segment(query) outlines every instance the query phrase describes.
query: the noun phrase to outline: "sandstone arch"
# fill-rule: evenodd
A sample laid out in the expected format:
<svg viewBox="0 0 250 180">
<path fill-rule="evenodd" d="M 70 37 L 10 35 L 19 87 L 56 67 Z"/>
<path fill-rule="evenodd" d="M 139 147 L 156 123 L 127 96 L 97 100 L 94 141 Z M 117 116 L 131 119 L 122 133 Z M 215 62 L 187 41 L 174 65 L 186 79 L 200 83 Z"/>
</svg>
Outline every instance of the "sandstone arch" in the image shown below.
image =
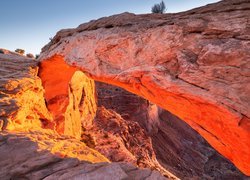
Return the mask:
<svg viewBox="0 0 250 180">
<path fill-rule="evenodd" d="M 66 68 L 62 69 L 66 77 L 77 70 L 81 70 L 92 79 L 120 86 L 151 101 L 175 114 L 188 123 L 204 137 L 208 142 L 246 174 L 250 176 L 250 103 L 250 80 L 249 76 L 250 46 L 249 30 L 250 24 L 250 3 L 246 0 L 229 0 L 195 9 L 184 13 L 160 15 L 135 15 L 127 13 L 102 19 L 81 25 L 77 28 L 60 31 L 46 47 L 44 47 L 40 58 L 41 62 L 40 74 L 44 85 L 46 99 L 48 95 L 48 90 L 52 84 L 48 85 L 48 81 L 42 74 L 45 69 L 53 68 L 52 64 L 65 64 Z M 63 84 L 60 91 L 53 91 L 49 94 L 53 97 L 60 94 L 69 82 L 67 78 L 60 82 Z"/>
</svg>

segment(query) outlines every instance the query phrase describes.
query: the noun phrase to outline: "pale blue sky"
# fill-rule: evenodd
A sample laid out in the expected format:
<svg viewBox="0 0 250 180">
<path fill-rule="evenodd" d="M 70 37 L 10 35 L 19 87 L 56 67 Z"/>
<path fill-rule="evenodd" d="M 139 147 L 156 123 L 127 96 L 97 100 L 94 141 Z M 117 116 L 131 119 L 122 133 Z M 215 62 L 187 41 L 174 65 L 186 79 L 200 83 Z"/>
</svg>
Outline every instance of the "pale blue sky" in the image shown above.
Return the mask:
<svg viewBox="0 0 250 180">
<path fill-rule="evenodd" d="M 50 37 L 52 37 L 61 29 L 77 27 L 81 23 L 87 22 L 93 19 L 97 19 L 104 16 L 107 16 L 124 12 L 129 12 L 139 14 L 150 13 L 153 4 L 160 2 L 160 0 L 39 0 L 2 0 L 0 7 L 0 48 L 8 49 L 13 51 L 17 48 L 22 48 L 28 53 L 39 54 L 42 47 L 48 43 Z M 183 11 L 215 2 L 219 0 L 164 0 L 167 8 L 167 12 L 178 12 Z"/>
</svg>

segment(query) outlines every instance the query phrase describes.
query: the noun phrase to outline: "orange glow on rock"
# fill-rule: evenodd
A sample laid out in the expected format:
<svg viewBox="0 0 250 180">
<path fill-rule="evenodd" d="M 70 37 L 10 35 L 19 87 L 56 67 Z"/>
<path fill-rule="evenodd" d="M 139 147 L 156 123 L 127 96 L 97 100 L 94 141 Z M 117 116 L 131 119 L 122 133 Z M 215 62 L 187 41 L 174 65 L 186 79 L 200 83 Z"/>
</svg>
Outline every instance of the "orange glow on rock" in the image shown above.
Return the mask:
<svg viewBox="0 0 250 180">
<path fill-rule="evenodd" d="M 157 72 L 153 77 L 149 74 L 143 74 L 139 71 L 134 71 L 127 75 L 129 76 L 128 81 L 127 81 L 100 73 L 88 71 L 90 77 L 95 80 L 100 81 L 118 86 L 145 98 L 171 112 L 186 122 L 198 132 L 220 153 L 231 161 L 242 171 L 246 174 L 250 176 L 250 141 L 249 120 L 243 117 L 233 111 L 229 110 L 223 105 L 207 101 L 205 97 L 193 95 L 190 89 L 186 89 L 180 93 L 183 84 L 178 84 L 178 81 L 171 83 L 171 92 L 162 85 L 157 83 L 166 81 L 162 77 L 157 75 Z M 64 61 L 64 56 L 53 56 L 53 57 L 42 62 L 41 78 L 43 82 L 46 93 L 46 98 L 47 102 L 56 96 L 65 95 L 68 83 L 73 73 L 76 69 L 74 67 L 70 68 Z M 54 108 L 48 108 L 54 113 L 55 117 L 60 115 L 59 113 L 65 106 L 56 105 Z M 49 71 L 53 71 L 53 75 L 46 75 Z M 55 86 L 55 81 L 59 83 L 60 88 Z M 56 71 L 60 71 L 61 74 L 59 78 Z M 61 102 L 68 104 L 68 99 Z M 155 78 L 159 78 L 156 82 L 151 78 Z M 56 76 L 56 80 L 52 78 Z M 140 76 L 141 80 L 137 80 Z M 48 104 L 49 107 L 52 105 Z"/>
<path fill-rule="evenodd" d="M 5 57 L 1 57 L 0 61 L 0 65 L 3 70 L 1 76 L 0 94 L 3 95 L 0 99 L 0 130 L 4 129 L 7 130 L 14 130 L 27 131 L 36 129 L 40 129 L 42 125 L 41 121 L 46 122 L 44 123 L 52 122 L 52 116 L 49 112 L 45 104 L 44 97 L 44 90 L 42 86 L 41 79 L 37 77 L 38 69 L 36 60 L 26 59 L 20 56 L 10 55 L 10 54 Z M 18 63 L 18 69 L 12 69 L 17 67 Z"/>
<path fill-rule="evenodd" d="M 4 148 L 11 148 L 10 152 L 11 154 L 7 156 L 7 160 L 9 157 L 8 156 L 12 155 L 14 159 L 12 160 L 15 162 L 20 162 L 20 157 L 23 162 L 29 161 L 34 167 L 34 163 L 42 164 L 42 161 L 49 161 L 50 158 L 54 158 L 56 156 L 60 158 L 75 158 L 81 161 L 88 161 L 93 163 L 104 162 L 109 162 L 109 160 L 97 151 L 88 147 L 83 143 L 77 139 L 67 136 L 58 134 L 53 131 L 48 129 L 45 130 L 43 129 L 32 131 L 26 132 L 14 131 L 10 131 L 2 132 L 1 134 L 6 142 L 12 142 L 10 143 L 4 143 L 6 147 Z M 19 152 L 20 148 L 22 150 L 26 149 L 27 153 L 23 151 Z M 19 155 L 23 153 L 22 157 Z M 36 157 L 38 159 L 32 159 Z"/>
<path fill-rule="evenodd" d="M 73 136 L 80 139 L 82 126 L 86 127 L 92 124 L 92 120 L 94 119 L 97 107 L 96 106 L 95 88 L 94 81 L 90 79 L 83 73 L 77 70 L 77 68 L 69 66 L 65 62 L 62 57 L 58 56 L 54 56 L 50 59 L 42 62 L 40 65 L 39 75 L 42 80 L 43 86 L 45 90 L 45 97 L 47 104 L 48 110 L 52 113 L 54 121 L 51 123 L 45 125 L 45 128 L 55 129 L 58 133 Z"/>
<path fill-rule="evenodd" d="M 47 61 L 43 61 L 40 65 L 39 75 L 42 80 L 42 83 L 45 90 L 45 97 L 47 105 L 48 110 L 52 113 L 54 121 L 51 125 L 51 123 L 47 125 L 46 124 L 47 128 L 55 129 L 58 133 L 63 134 L 64 132 L 64 113 L 69 103 L 68 90 L 68 86 L 71 79 L 73 75 L 77 69 L 69 66 L 64 62 L 61 60 L 63 59 L 58 56 L 54 56 L 53 58 Z"/>
</svg>

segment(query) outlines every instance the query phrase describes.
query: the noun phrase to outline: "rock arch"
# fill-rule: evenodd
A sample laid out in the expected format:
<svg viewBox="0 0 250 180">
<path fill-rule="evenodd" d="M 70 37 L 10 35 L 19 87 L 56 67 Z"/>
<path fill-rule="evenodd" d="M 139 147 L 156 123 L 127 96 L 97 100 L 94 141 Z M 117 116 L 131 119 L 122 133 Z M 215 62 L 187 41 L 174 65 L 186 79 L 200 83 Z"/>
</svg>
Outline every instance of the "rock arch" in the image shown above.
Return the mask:
<svg viewBox="0 0 250 180">
<path fill-rule="evenodd" d="M 231 0 L 217 3 L 178 14 L 152 15 L 137 15 L 126 13 L 105 18 L 81 25 L 75 29 L 60 30 L 48 45 L 44 47 L 40 57 L 41 63 L 40 74 L 45 90 L 46 100 L 49 96 L 54 97 L 65 91 L 73 72 L 80 70 L 92 79 L 116 85 L 145 98 L 178 116 L 185 121 L 201 134 L 213 147 L 230 160 L 245 174 L 250 175 L 250 99 L 250 80 L 249 76 L 250 46 L 249 31 L 250 23 L 249 9 L 250 5 L 247 0 Z M 52 68 L 56 64 L 66 66 L 59 71 L 67 77 L 60 80 L 62 85 L 59 91 L 48 91 L 53 84 L 47 82 L 52 81 L 41 74 L 47 69 Z"/>
</svg>

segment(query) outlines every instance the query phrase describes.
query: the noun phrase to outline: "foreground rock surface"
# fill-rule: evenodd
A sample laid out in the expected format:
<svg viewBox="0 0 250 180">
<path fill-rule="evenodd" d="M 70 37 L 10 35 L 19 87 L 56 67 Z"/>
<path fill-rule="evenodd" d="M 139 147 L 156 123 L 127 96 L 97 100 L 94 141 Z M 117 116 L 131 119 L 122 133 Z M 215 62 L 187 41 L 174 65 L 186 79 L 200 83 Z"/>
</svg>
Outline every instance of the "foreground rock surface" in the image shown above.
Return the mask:
<svg viewBox="0 0 250 180">
<path fill-rule="evenodd" d="M 228 0 L 181 13 L 160 15 L 136 15 L 127 13 L 102 19 L 81 25 L 77 28 L 60 31 L 47 46 L 43 48 L 40 60 L 53 61 L 58 58 L 73 67 L 84 71 L 93 79 L 113 84 L 124 88 L 149 100 L 176 115 L 186 122 L 203 136 L 208 142 L 246 174 L 250 176 L 250 103 L 250 80 L 249 76 L 250 39 L 249 35 L 250 17 L 250 4 L 248 0 Z"/>
<path fill-rule="evenodd" d="M 4 180 L 15 179 L 44 179 L 48 180 L 61 179 L 118 179 L 157 179 L 162 180 L 167 178 L 162 177 L 159 172 L 148 170 L 150 169 L 139 169 L 134 166 L 127 163 L 108 163 L 107 159 L 96 151 L 91 149 L 77 139 L 71 137 L 59 135 L 50 130 L 39 130 L 41 131 L 19 132 L 0 132 L 0 151 L 2 155 L 0 157 L 0 179 Z"/>
<path fill-rule="evenodd" d="M 6 129 L 11 130 L 26 130 L 40 128 L 43 126 L 43 122 L 48 122 L 52 121 L 52 117 L 46 106 L 44 98 L 44 90 L 42 86 L 41 79 L 37 76 L 38 68 L 38 61 L 4 50 L 5 54 L 0 54 L 0 130 Z"/>
</svg>

